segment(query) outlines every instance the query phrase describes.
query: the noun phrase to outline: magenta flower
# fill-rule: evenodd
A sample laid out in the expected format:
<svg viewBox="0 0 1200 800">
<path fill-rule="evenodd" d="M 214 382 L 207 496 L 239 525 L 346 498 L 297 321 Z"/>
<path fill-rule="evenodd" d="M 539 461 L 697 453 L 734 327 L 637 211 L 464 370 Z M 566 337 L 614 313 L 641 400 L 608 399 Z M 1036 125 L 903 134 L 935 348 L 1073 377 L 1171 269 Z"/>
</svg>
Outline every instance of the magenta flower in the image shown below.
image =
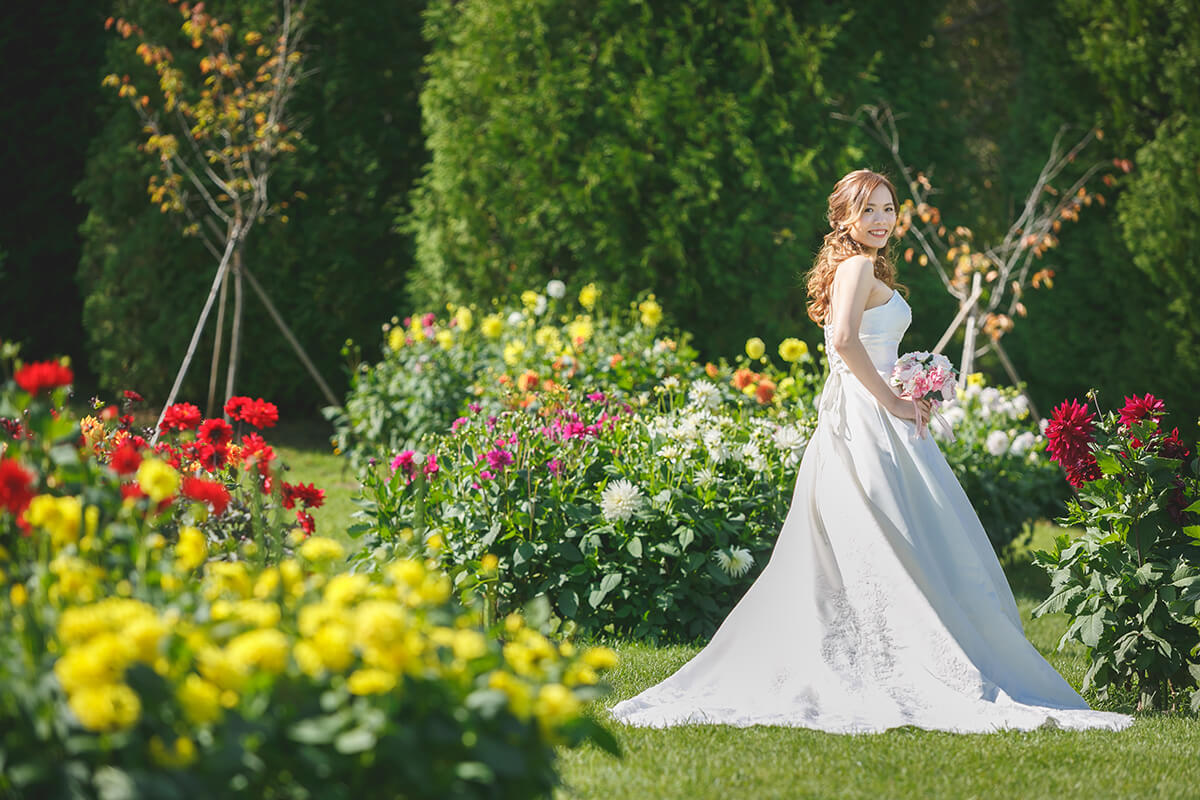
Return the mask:
<svg viewBox="0 0 1200 800">
<path fill-rule="evenodd" d="M 431 453 L 427 458 L 423 470 L 426 477 L 432 479 L 439 471 L 436 455 Z"/>
<path fill-rule="evenodd" d="M 480 474 L 480 478 L 484 480 L 492 480 L 495 476 L 491 472 L 487 470 L 483 470 Z"/>
<path fill-rule="evenodd" d="M 468 410 L 473 413 L 481 412 L 482 408 L 479 404 L 471 402 L 473 403 L 468 404 Z"/>
<path fill-rule="evenodd" d="M 511 465 L 513 462 L 512 454 L 505 450 L 499 448 L 490 451 L 484 455 L 490 468 L 498 471 L 502 471 L 504 467 Z"/>
<path fill-rule="evenodd" d="M 451 426 L 452 432 L 457 430 L 460 426 L 468 422 L 468 417 L 457 417 L 453 422 Z"/>
<path fill-rule="evenodd" d="M 428 311 L 422 318 L 422 323 L 423 327 L 429 328 L 433 325 L 436 318 L 434 313 Z"/>
<path fill-rule="evenodd" d="M 556 478 L 560 476 L 562 469 L 562 465 L 560 459 L 553 459 L 547 463 L 547 469 Z"/>
<path fill-rule="evenodd" d="M 605 400 L 605 394 L 602 392 L 594 392 L 586 395 L 587 399 L 594 403 L 603 403 Z"/>
<path fill-rule="evenodd" d="M 1120 425 L 1130 426 L 1148 417 L 1158 423 L 1166 412 L 1165 405 L 1162 400 L 1148 393 L 1139 398 L 1136 394 L 1132 397 L 1125 396 L 1125 405 L 1120 412 Z"/>
<path fill-rule="evenodd" d="M 391 463 L 391 470 L 393 474 L 399 469 L 403 469 L 406 474 L 411 476 L 413 469 L 414 450 L 404 450 L 395 456 Z"/>
</svg>

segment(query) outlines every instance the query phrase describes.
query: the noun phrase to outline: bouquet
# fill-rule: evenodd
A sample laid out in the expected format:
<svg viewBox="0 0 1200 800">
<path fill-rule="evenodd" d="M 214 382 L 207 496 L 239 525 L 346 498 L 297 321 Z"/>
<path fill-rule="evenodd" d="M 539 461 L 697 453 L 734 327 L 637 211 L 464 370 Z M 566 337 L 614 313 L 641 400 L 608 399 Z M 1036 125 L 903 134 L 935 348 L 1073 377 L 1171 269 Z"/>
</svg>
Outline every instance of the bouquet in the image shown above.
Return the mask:
<svg viewBox="0 0 1200 800">
<path fill-rule="evenodd" d="M 915 412 L 918 401 L 927 399 L 931 400 L 933 407 L 933 416 L 941 422 L 949 438 L 954 438 L 951 426 L 937 413 L 936 408 L 939 402 L 953 400 L 956 395 L 957 371 L 946 356 L 923 351 L 907 353 L 899 357 L 893 368 L 890 383 L 900 390 L 900 396 L 911 399 Z M 924 436 L 924 426 L 916 412 L 918 436 Z"/>
</svg>

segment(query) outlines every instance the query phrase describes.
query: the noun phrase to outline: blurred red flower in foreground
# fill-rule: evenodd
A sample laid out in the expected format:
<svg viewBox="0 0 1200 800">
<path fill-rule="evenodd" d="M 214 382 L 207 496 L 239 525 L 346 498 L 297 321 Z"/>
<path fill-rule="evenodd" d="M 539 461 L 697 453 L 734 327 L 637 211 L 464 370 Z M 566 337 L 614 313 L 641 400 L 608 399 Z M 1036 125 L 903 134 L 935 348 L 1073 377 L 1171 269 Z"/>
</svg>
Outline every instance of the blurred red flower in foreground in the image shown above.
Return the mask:
<svg viewBox="0 0 1200 800">
<path fill-rule="evenodd" d="M 25 391 L 32 395 L 36 395 L 42 391 L 68 385 L 73 382 L 73 374 L 70 369 L 54 361 L 46 361 L 28 364 L 17 371 L 14 377 L 17 384 Z"/>
<path fill-rule="evenodd" d="M 33 475 L 13 459 L 0 459 L 0 506 L 6 509 L 18 517 L 32 499 L 34 495 L 32 488 Z"/>
<path fill-rule="evenodd" d="M 125 475 L 135 473 L 141 463 L 142 459 L 137 447 L 133 442 L 127 440 L 113 451 L 109 461 L 110 465 L 118 474 Z"/>
<path fill-rule="evenodd" d="M 218 482 L 194 477 L 185 477 L 182 482 L 181 493 L 187 498 L 208 504 L 214 514 L 218 516 L 224 513 L 230 501 L 230 495 L 225 486 Z"/>
</svg>

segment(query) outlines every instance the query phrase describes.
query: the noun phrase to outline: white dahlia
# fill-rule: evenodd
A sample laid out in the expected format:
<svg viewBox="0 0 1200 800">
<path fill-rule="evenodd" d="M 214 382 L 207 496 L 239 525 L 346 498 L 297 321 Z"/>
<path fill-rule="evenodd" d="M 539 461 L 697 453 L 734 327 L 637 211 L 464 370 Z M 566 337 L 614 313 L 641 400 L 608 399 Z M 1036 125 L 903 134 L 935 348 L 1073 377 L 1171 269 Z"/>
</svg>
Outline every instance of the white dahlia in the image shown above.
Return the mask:
<svg viewBox="0 0 1200 800">
<path fill-rule="evenodd" d="M 640 489 L 625 478 L 610 483 L 602 492 L 600 503 L 602 513 L 607 521 L 628 520 L 637 509 L 643 497 Z"/>
</svg>

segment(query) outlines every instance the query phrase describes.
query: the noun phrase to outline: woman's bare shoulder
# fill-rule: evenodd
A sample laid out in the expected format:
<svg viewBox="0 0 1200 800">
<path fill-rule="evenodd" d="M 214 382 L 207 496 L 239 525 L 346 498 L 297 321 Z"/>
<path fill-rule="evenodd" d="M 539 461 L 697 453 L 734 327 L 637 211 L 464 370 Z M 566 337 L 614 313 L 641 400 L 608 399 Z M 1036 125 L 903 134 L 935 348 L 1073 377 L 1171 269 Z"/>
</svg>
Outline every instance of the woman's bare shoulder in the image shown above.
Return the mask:
<svg viewBox="0 0 1200 800">
<path fill-rule="evenodd" d="M 861 254 L 855 254 L 838 263 L 835 268 L 835 276 L 856 277 L 861 278 L 868 275 L 874 276 L 874 264 L 873 260 L 866 256 Z"/>
</svg>

